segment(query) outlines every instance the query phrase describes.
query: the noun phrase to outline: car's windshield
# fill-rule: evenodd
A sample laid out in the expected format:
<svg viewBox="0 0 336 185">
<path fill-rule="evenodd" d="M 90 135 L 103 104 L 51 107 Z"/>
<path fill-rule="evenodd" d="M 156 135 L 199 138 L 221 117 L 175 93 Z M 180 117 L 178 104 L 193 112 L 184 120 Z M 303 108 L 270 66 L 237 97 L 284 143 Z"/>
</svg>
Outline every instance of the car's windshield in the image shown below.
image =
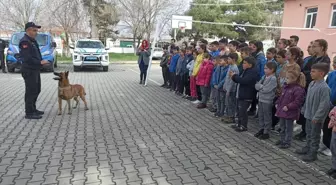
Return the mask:
<svg viewBox="0 0 336 185">
<path fill-rule="evenodd" d="M 101 42 L 97 41 L 78 41 L 76 47 L 79 48 L 104 48 L 104 46 Z"/>
<path fill-rule="evenodd" d="M 39 46 L 43 46 L 47 45 L 48 41 L 48 36 L 44 34 L 39 34 L 36 36 L 36 40 Z M 11 41 L 11 44 L 16 45 L 18 45 L 21 39 L 24 35 L 24 32 L 19 32 L 21 33 L 17 33 L 13 34 Z"/>
</svg>

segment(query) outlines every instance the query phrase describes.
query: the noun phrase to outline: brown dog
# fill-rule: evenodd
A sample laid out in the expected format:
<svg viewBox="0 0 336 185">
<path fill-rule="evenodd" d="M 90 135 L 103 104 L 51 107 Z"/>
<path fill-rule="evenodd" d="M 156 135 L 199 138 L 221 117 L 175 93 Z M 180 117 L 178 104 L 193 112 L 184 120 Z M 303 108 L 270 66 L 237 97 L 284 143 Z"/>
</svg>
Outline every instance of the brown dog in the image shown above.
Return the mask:
<svg viewBox="0 0 336 185">
<path fill-rule="evenodd" d="M 85 97 L 86 94 L 83 86 L 78 84 L 70 85 L 68 77 L 69 71 L 65 71 L 67 72 L 63 72 L 59 73 L 55 72 L 54 73 L 57 77 L 54 78 L 54 80 L 58 80 L 59 81 L 58 90 L 58 100 L 59 106 L 58 111 L 58 115 L 62 115 L 62 100 L 66 100 L 67 101 L 68 109 L 68 114 L 70 115 L 72 114 L 71 103 L 72 98 L 76 101 L 76 105 L 72 109 L 76 109 L 79 103 L 78 96 L 81 98 L 85 105 L 85 110 L 89 110 L 87 106 L 87 103 Z"/>
</svg>

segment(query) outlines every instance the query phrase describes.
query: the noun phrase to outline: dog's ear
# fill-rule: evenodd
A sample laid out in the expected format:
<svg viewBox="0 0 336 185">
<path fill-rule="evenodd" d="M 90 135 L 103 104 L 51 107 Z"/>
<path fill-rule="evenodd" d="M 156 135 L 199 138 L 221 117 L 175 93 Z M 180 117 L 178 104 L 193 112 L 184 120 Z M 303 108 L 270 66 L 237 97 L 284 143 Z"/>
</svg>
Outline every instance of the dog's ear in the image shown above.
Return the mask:
<svg viewBox="0 0 336 185">
<path fill-rule="evenodd" d="M 54 72 L 55 77 L 56 76 L 60 76 L 60 73 Z"/>
<path fill-rule="evenodd" d="M 52 79 L 57 80 L 59 81 L 60 79 L 61 81 L 60 77 L 55 77 Z"/>
<path fill-rule="evenodd" d="M 67 78 L 69 74 L 69 71 L 66 71 L 65 74 Z"/>
</svg>

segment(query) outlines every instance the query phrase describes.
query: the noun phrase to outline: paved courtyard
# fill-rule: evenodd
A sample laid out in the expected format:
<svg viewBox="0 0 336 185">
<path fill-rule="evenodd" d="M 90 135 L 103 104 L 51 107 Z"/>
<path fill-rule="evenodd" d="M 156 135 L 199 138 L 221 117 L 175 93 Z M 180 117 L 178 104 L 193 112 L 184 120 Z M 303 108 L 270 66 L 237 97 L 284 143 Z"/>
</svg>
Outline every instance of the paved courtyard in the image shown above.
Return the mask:
<svg viewBox="0 0 336 185">
<path fill-rule="evenodd" d="M 0 74 L 0 108 L 1 112 L 0 121 L 0 184 L 35 185 L 43 184 L 76 185 L 88 184 L 93 185 L 127 184 L 132 185 L 149 184 L 170 185 L 205 185 L 210 184 L 227 185 L 242 184 L 269 185 L 278 184 L 285 185 L 290 184 L 297 185 L 304 184 L 319 185 L 336 184 L 336 182 L 326 177 L 324 173 L 330 166 L 330 157 L 319 156 L 319 161 L 309 164 L 303 162 L 292 152 L 303 144 L 296 141 L 290 150 L 280 150 L 272 144 L 277 140 L 278 136 L 272 136 L 270 141 L 262 141 L 253 137 L 256 127 L 255 119 L 251 119 L 248 133 L 237 133 L 214 117 L 206 110 L 198 110 L 189 102 L 158 86 L 162 82 L 160 69 L 157 65 L 153 66 L 148 86 L 144 87 L 138 84 L 139 80 L 138 69 L 136 65 L 111 65 L 109 72 L 94 71 L 92 70 L 74 73 L 71 66 L 61 65 L 57 70 L 61 71 L 70 70 L 69 78 L 72 84 L 77 83 L 84 85 L 90 110 L 84 111 L 83 102 L 71 115 L 67 114 L 64 101 L 63 115 L 57 117 L 57 82 L 53 80 L 53 73 L 42 73 L 42 90 L 38 102 L 39 109 L 45 111 L 43 119 L 36 121 L 29 121 L 24 119 L 24 84 L 20 74 Z"/>
</svg>

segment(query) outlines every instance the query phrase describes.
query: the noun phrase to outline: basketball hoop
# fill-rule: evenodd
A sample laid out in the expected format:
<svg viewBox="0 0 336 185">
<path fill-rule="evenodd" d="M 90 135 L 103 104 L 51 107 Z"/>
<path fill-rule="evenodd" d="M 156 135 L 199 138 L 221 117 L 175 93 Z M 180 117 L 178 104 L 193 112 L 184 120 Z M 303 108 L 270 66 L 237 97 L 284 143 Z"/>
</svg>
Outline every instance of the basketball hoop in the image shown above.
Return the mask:
<svg viewBox="0 0 336 185">
<path fill-rule="evenodd" d="M 185 28 L 186 27 L 182 26 L 180 27 L 179 28 L 182 33 L 185 33 Z"/>
<path fill-rule="evenodd" d="M 184 33 L 185 33 L 186 23 L 187 22 L 181 21 L 179 23 L 178 21 L 178 26 L 181 32 Z"/>
</svg>

